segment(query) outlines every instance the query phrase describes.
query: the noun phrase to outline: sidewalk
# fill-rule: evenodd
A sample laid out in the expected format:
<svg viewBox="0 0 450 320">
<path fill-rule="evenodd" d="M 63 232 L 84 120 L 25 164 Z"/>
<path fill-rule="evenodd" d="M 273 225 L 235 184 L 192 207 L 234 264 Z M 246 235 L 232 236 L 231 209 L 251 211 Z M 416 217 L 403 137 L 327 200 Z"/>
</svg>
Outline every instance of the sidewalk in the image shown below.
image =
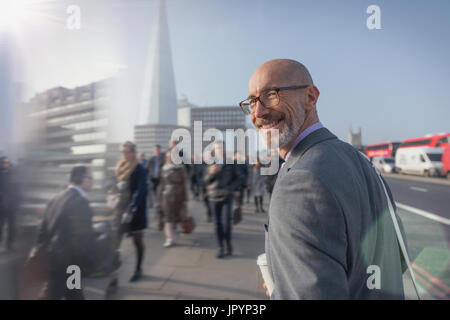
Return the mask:
<svg viewBox="0 0 450 320">
<path fill-rule="evenodd" d="M 243 204 L 243 221 L 233 228 L 232 242 L 233 246 L 233 256 L 220 259 L 216 258 L 217 246 L 213 223 L 206 223 L 206 210 L 202 202 L 190 200 L 189 205 L 189 214 L 195 218 L 197 226 L 194 232 L 188 235 L 179 234 L 176 247 L 164 248 L 164 233 L 157 230 L 156 218 L 153 210 L 149 212 L 150 226 L 145 235 L 145 258 L 143 264 L 143 279 L 130 284 L 129 279 L 132 275 L 135 265 L 134 249 L 130 239 L 126 237 L 122 243 L 122 266 L 119 272 L 119 287 L 113 299 L 224 299 L 267 299 L 262 286 L 263 282 L 256 261 L 258 255 L 264 252 L 264 229 L 263 224 L 267 222 L 267 214 L 254 214 L 254 204 Z M 86 279 L 85 286 L 86 299 L 104 299 L 104 291 L 108 279 Z"/>
</svg>

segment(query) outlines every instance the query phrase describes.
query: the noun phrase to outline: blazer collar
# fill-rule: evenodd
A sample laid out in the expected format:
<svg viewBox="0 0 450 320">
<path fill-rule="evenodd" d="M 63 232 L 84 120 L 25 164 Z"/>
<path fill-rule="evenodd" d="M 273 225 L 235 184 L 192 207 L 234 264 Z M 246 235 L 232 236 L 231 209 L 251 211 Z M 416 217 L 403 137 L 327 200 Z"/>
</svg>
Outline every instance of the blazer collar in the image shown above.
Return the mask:
<svg viewBox="0 0 450 320">
<path fill-rule="evenodd" d="M 324 141 L 328 140 L 337 139 L 337 137 L 333 134 L 326 128 L 320 128 L 310 134 L 301 141 L 292 151 L 283 169 L 285 172 L 289 171 L 294 164 L 299 160 L 308 149 L 317 144 Z"/>
</svg>

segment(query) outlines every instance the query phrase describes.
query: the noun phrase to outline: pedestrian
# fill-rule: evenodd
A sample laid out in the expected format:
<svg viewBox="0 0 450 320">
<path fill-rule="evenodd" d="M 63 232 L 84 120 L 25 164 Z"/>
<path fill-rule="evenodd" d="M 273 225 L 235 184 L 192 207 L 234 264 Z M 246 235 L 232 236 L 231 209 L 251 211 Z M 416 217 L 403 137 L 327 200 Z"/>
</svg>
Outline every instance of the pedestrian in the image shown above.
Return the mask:
<svg viewBox="0 0 450 320">
<path fill-rule="evenodd" d="M 8 252 L 14 251 L 14 244 L 16 229 L 16 217 L 19 206 L 20 196 L 18 177 L 19 172 L 13 169 L 8 157 L 5 156 L 0 158 L 0 244 L 2 241 L 3 233 L 3 229 L 7 229 L 7 233 L 5 247 Z"/>
<path fill-rule="evenodd" d="M 255 213 L 265 213 L 263 206 L 263 200 L 265 193 L 265 188 L 266 188 L 265 184 L 267 176 L 261 174 L 261 163 L 258 158 L 256 162 L 251 168 L 252 172 L 251 188 L 254 199 L 256 210 L 255 208 Z"/>
<path fill-rule="evenodd" d="M 116 247 L 119 251 L 122 235 L 125 233 L 132 238 L 136 254 L 136 265 L 134 273 L 129 281 L 132 282 L 139 280 L 142 276 L 142 264 L 144 257 L 145 248 L 143 239 L 144 231 L 147 227 L 146 202 L 148 188 L 147 183 L 147 176 L 145 168 L 139 163 L 136 154 L 136 146 L 133 142 L 125 141 L 120 148 L 122 158 L 118 163 L 115 169 L 115 175 L 117 182 L 117 190 L 119 194 L 119 201 L 116 208 L 116 227 L 118 231 Z"/>
<path fill-rule="evenodd" d="M 87 192 L 91 189 L 93 181 L 90 169 L 84 166 L 77 166 L 71 169 L 70 178 L 70 184 L 67 189 L 57 195 L 48 203 L 39 229 L 36 243 L 30 255 L 29 261 L 35 259 L 37 255 L 45 254 L 46 262 L 48 266 L 48 283 L 46 293 L 48 299 L 59 300 L 64 298 L 68 300 L 80 300 L 84 299 L 83 287 L 70 289 L 67 285 L 68 275 L 67 271 L 69 266 L 78 266 L 82 276 L 91 273 L 94 268 L 95 258 L 95 236 L 92 226 L 92 219 L 93 213 L 87 198 Z"/>
<path fill-rule="evenodd" d="M 249 174 L 248 171 L 248 167 L 245 161 L 245 155 L 243 155 L 236 151 L 234 159 L 236 168 L 238 170 L 239 170 L 241 178 L 241 184 L 238 188 L 239 196 L 235 199 L 236 204 L 234 206 L 237 210 L 241 210 L 244 200 L 245 192 L 247 189 L 248 178 Z"/>
<path fill-rule="evenodd" d="M 204 179 L 207 193 L 215 224 L 215 230 L 219 248 L 216 257 L 221 259 L 225 255 L 232 255 L 233 250 L 232 243 L 232 217 L 231 213 L 233 197 L 239 197 L 239 189 L 242 184 L 242 178 L 240 173 L 234 165 L 230 164 L 224 164 L 213 163 L 207 167 Z M 221 158 L 223 163 L 225 154 L 224 147 L 222 142 L 217 142 L 214 146 L 214 154 Z M 226 246 L 226 251 L 225 253 L 224 242 Z"/>
<path fill-rule="evenodd" d="M 251 196 L 251 189 L 252 173 L 252 169 L 253 165 L 250 164 L 250 158 L 248 154 L 245 157 L 246 164 L 247 168 L 247 173 L 246 186 L 247 200 L 247 204 L 251 203 L 250 202 Z"/>
<path fill-rule="evenodd" d="M 142 166 L 147 169 L 148 165 L 148 161 L 145 157 L 145 153 L 141 152 L 139 152 L 137 156 L 138 160 L 141 165 Z"/>
<path fill-rule="evenodd" d="M 249 97 L 240 104 L 244 112 L 249 115 L 257 130 L 270 133 L 277 129 L 279 134 L 279 154 L 286 160 L 279 172 L 277 181 L 273 190 L 269 213 L 269 223 L 266 227 L 266 252 L 268 265 L 274 284 L 271 299 L 404 299 L 402 274 L 405 270 L 399 245 L 402 225 L 398 216 L 391 219 L 388 198 L 395 205 L 389 188 L 384 180 L 379 176 L 367 158 L 350 145 L 341 141 L 320 123 L 315 105 L 320 94 L 305 66 L 296 61 L 284 59 L 270 60 L 256 69 L 249 82 Z M 379 285 L 372 287 L 369 270 L 376 269 Z"/>
<path fill-rule="evenodd" d="M 191 184 L 191 190 L 193 197 L 194 200 L 198 200 L 198 199 L 200 192 L 200 183 L 198 180 L 199 173 L 197 172 L 199 168 L 194 162 L 194 156 L 192 156 L 192 160 L 190 165 L 189 166 L 190 168 L 188 172 L 189 172 Z"/>
<path fill-rule="evenodd" d="M 204 191 L 204 173 L 206 165 L 205 164 L 202 159 L 202 155 L 196 155 L 195 158 L 197 158 L 197 163 L 193 164 L 195 165 L 196 180 L 198 185 L 198 200 L 205 195 L 203 193 Z"/>
<path fill-rule="evenodd" d="M 158 188 L 157 205 L 158 209 L 162 211 L 164 221 L 165 241 L 163 247 L 170 247 L 176 244 L 176 234 L 175 230 L 176 224 L 183 221 L 187 214 L 187 203 L 188 199 L 187 190 L 187 176 L 183 165 L 179 164 L 174 164 L 171 157 L 171 152 L 166 152 L 166 160 L 161 172 L 160 186 Z"/>
<path fill-rule="evenodd" d="M 153 201 L 151 202 L 156 202 L 157 189 L 160 179 L 160 175 L 161 169 L 164 164 L 165 159 L 163 154 L 161 152 L 161 146 L 157 144 L 153 149 L 153 156 L 149 159 L 147 168 L 151 185 L 149 193 Z M 156 211 L 158 222 L 158 228 L 161 232 L 164 224 L 160 212 Z"/>
<path fill-rule="evenodd" d="M 208 166 L 207 164 L 208 160 L 211 157 L 208 154 L 203 157 L 202 158 L 202 162 L 200 166 L 201 174 L 201 187 L 202 197 L 203 203 L 206 209 L 206 222 L 211 224 L 212 220 L 212 211 L 211 206 L 209 200 L 207 189 L 206 190 L 207 185 L 205 182 L 205 178 Z"/>
</svg>

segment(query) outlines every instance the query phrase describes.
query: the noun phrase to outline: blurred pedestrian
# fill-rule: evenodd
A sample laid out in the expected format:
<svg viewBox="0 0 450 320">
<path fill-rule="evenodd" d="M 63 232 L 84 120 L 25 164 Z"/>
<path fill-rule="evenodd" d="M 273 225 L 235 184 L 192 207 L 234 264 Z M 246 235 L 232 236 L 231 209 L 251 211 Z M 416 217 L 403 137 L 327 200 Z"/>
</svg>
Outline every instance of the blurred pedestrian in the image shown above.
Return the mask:
<svg viewBox="0 0 450 320">
<path fill-rule="evenodd" d="M 204 179 L 206 186 L 206 190 L 214 218 L 215 224 L 215 228 L 219 249 L 217 253 L 217 258 L 221 258 L 225 255 L 232 255 L 233 248 L 231 240 L 232 236 L 232 215 L 231 215 L 233 196 L 239 197 L 239 189 L 242 184 L 242 176 L 235 166 L 231 164 L 221 164 L 213 163 L 207 167 Z M 225 163 L 224 155 L 225 157 L 224 147 L 222 142 L 216 142 L 214 148 L 214 152 L 216 156 L 221 157 Z M 224 242 L 226 246 L 226 253 L 224 249 Z"/>
<path fill-rule="evenodd" d="M 151 184 L 150 177 L 148 169 L 148 161 L 145 156 L 145 153 L 141 152 L 140 151 L 137 155 L 138 160 L 141 166 L 145 169 L 147 177 L 147 197 L 146 201 L 147 213 L 149 209 L 152 208 L 152 201 L 153 201 L 150 188 Z"/>
<path fill-rule="evenodd" d="M 115 174 L 117 181 L 117 189 L 120 195 L 119 202 L 116 208 L 116 224 L 119 231 L 117 242 L 117 249 L 120 249 L 122 234 L 125 233 L 132 238 L 136 254 L 136 264 L 135 271 L 130 280 L 132 282 L 136 281 L 141 278 L 143 272 L 141 268 L 145 250 L 143 239 L 144 231 L 147 227 L 146 204 L 147 192 L 148 188 L 147 183 L 147 174 L 145 169 L 138 161 L 136 154 L 136 146 L 133 142 L 127 141 L 122 144 L 120 149 L 122 156 L 115 169 Z"/>
<path fill-rule="evenodd" d="M 195 176 L 196 187 L 194 190 L 194 196 L 196 200 L 199 200 L 203 195 L 204 183 L 203 179 L 205 166 L 203 162 L 202 163 L 201 155 L 194 155 L 193 158 L 194 159 L 193 164 L 193 169 Z"/>
<path fill-rule="evenodd" d="M 37 242 L 30 255 L 29 261 L 36 259 L 38 255 L 44 255 L 48 269 L 48 277 L 47 294 L 49 299 L 54 300 L 66 299 L 70 300 L 84 299 L 83 288 L 69 289 L 67 285 L 67 268 L 72 265 L 79 266 L 82 276 L 88 274 L 94 269 L 95 257 L 95 236 L 92 226 L 92 219 L 93 213 L 89 205 L 86 193 L 92 188 L 93 180 L 90 169 L 84 166 L 76 166 L 70 172 L 70 184 L 68 188 L 53 198 L 47 205 L 38 233 Z"/>
<path fill-rule="evenodd" d="M 205 181 L 205 177 L 207 172 L 208 165 L 206 163 L 210 156 L 211 155 L 205 155 L 203 158 L 201 166 L 202 176 L 202 199 L 206 209 L 206 220 L 208 223 L 212 222 L 212 212 L 211 203 L 210 205 L 207 189 L 207 185 Z"/>
<path fill-rule="evenodd" d="M 141 165 L 142 166 L 147 169 L 148 160 L 145 157 L 145 153 L 141 152 L 139 152 L 137 156 L 138 160 Z"/>
<path fill-rule="evenodd" d="M 149 159 L 147 168 L 149 176 L 149 180 L 151 184 L 149 193 L 152 199 L 152 207 L 154 202 L 156 203 L 157 190 L 160 179 L 161 168 L 164 164 L 165 159 L 163 154 L 161 154 L 161 145 L 155 145 L 153 149 L 153 156 Z M 156 212 L 158 221 L 158 229 L 161 231 L 163 228 L 163 222 L 162 217 L 157 210 Z"/>
<path fill-rule="evenodd" d="M 6 242 L 5 246 L 7 251 L 14 251 L 14 244 L 16 228 L 16 217 L 19 206 L 20 197 L 19 192 L 18 173 L 12 166 L 8 157 L 5 156 L 0 159 L 0 244 L 2 241 L 4 227 L 7 231 Z"/>
<path fill-rule="evenodd" d="M 175 230 L 176 224 L 182 222 L 187 214 L 187 203 L 188 199 L 187 190 L 187 176 L 183 165 L 179 164 L 174 164 L 171 157 L 171 153 L 167 151 L 165 159 L 166 160 L 161 172 L 160 184 L 158 188 L 157 207 L 163 213 L 165 237 L 164 247 L 170 247 L 174 245 L 176 240 L 176 234 Z"/>
<path fill-rule="evenodd" d="M 267 175 L 265 182 L 265 189 L 269 195 L 269 202 L 270 200 L 272 195 L 273 189 L 275 185 L 277 178 L 277 176 L 278 172 L 271 175 Z M 284 162 L 284 159 L 280 157 L 279 156 L 278 162 L 279 160 L 279 167 L 281 167 Z"/>
<path fill-rule="evenodd" d="M 238 152 L 236 152 L 234 158 L 234 160 L 236 168 L 240 173 L 241 179 L 241 184 L 238 188 L 239 195 L 238 196 L 235 200 L 235 202 L 234 206 L 237 210 L 241 210 L 242 205 L 244 200 L 245 192 L 247 189 L 248 175 L 249 177 L 248 171 L 248 167 L 246 163 L 245 155 L 243 155 Z"/>
<path fill-rule="evenodd" d="M 252 194 L 254 198 L 255 206 L 256 206 L 255 213 L 259 213 L 260 212 L 265 213 L 263 206 L 263 201 L 266 187 L 265 183 L 267 178 L 267 176 L 261 174 L 261 163 L 258 158 L 251 170 L 252 172 L 251 178 L 252 176 L 251 186 Z"/>
<path fill-rule="evenodd" d="M 246 164 L 247 168 L 247 172 L 246 185 L 245 191 L 247 195 L 247 204 L 251 203 L 250 202 L 251 196 L 251 189 L 252 173 L 252 169 L 253 165 L 251 164 L 250 163 L 250 158 L 248 154 L 245 157 Z"/>
</svg>

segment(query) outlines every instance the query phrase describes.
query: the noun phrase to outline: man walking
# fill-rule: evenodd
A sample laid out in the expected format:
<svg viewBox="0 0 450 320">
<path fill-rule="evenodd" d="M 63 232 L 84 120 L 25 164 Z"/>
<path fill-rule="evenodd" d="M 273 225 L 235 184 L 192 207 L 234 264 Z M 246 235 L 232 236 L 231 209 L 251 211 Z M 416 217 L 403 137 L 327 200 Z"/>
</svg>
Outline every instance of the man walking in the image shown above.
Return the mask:
<svg viewBox="0 0 450 320">
<path fill-rule="evenodd" d="M 164 164 L 165 160 L 164 158 L 164 154 L 161 154 L 161 149 L 160 145 L 155 145 L 154 150 L 153 148 L 154 155 L 149 159 L 147 169 L 151 185 L 149 191 L 149 198 L 151 195 L 152 201 L 152 208 L 156 201 L 157 189 L 160 179 L 161 168 Z M 160 212 L 157 212 L 158 220 L 158 230 L 162 231 L 164 224 L 163 218 Z"/>
<path fill-rule="evenodd" d="M 19 172 L 13 169 L 8 157 L 0 157 L 0 242 L 1 244 L 3 239 L 2 235 L 4 229 L 8 231 L 6 238 L 6 250 L 9 252 L 14 250 L 14 244 L 16 229 L 16 215 L 19 207 L 20 195 L 19 184 L 17 180 Z"/>
<path fill-rule="evenodd" d="M 217 254 L 217 258 L 222 258 L 226 255 L 232 255 L 233 249 L 231 240 L 232 236 L 232 217 L 231 213 L 233 200 L 233 197 L 239 198 L 239 189 L 242 184 L 242 175 L 235 165 L 229 164 L 224 164 L 212 163 L 206 169 L 206 173 L 204 179 L 207 194 L 214 218 L 216 234 L 219 248 Z M 215 157 L 221 158 L 225 162 L 224 155 L 225 157 L 224 147 L 222 142 L 216 142 L 214 148 Z M 225 250 L 224 242 L 226 246 L 226 253 Z"/>
<path fill-rule="evenodd" d="M 92 188 L 92 176 L 90 170 L 84 166 L 78 166 L 73 168 L 70 174 L 70 184 L 68 188 L 56 196 L 48 203 L 46 211 L 40 226 L 36 245 L 33 252 L 48 252 L 49 279 L 48 284 L 48 291 L 50 300 L 59 300 L 63 298 L 70 300 L 84 299 L 83 288 L 69 289 L 67 285 L 67 270 L 69 266 L 79 266 L 82 275 L 90 274 L 93 269 L 95 258 L 95 236 L 92 226 L 92 218 L 93 214 L 85 194 Z"/>
</svg>

